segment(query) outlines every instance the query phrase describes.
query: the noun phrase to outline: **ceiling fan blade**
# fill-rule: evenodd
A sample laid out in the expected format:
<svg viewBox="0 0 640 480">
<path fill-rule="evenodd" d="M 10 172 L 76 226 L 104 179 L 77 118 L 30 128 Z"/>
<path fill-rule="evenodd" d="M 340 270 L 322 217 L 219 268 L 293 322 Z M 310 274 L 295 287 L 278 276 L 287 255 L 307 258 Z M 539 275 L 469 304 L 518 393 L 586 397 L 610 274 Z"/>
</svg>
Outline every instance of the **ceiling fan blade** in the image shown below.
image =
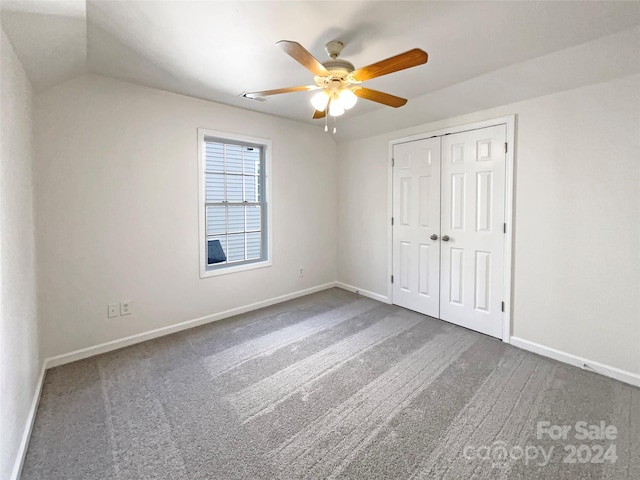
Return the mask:
<svg viewBox="0 0 640 480">
<path fill-rule="evenodd" d="M 427 62 L 428 58 L 428 54 L 422 50 L 417 48 L 356 70 L 352 74 L 355 79 L 361 82 L 367 80 L 391 73 L 423 64 Z"/>
<path fill-rule="evenodd" d="M 407 103 L 407 99 L 406 99 L 382 92 L 366 88 L 361 87 L 353 90 L 355 94 L 359 97 L 386 105 L 396 108 L 403 106 Z"/>
<path fill-rule="evenodd" d="M 328 70 L 309 52 L 300 44 L 296 42 L 284 40 L 277 42 L 277 43 L 283 50 L 285 52 L 317 76 L 328 76 L 329 74 Z"/>
<path fill-rule="evenodd" d="M 326 115 L 326 111 L 320 111 L 316 110 L 312 118 L 315 119 L 320 119 L 325 117 Z"/>
<path fill-rule="evenodd" d="M 243 94 L 243 96 L 252 98 L 292 92 L 303 91 L 309 91 L 321 88 L 315 85 L 308 85 L 306 86 L 300 86 L 283 88 L 263 91 L 253 92 L 247 92 Z"/>
</svg>

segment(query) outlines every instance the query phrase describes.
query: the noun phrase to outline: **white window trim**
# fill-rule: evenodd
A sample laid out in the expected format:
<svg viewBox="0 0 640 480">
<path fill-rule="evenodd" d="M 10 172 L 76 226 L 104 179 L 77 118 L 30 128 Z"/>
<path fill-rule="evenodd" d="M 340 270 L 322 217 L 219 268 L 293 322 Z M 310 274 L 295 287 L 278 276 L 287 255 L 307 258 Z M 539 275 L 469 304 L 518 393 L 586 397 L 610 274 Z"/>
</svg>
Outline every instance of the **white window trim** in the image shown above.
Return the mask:
<svg viewBox="0 0 640 480">
<path fill-rule="evenodd" d="M 261 268 L 272 266 L 272 222 L 271 189 L 271 160 L 272 140 L 233 133 L 211 130 L 199 127 L 197 131 L 198 143 L 198 198 L 199 202 L 198 209 L 198 233 L 200 273 L 200 278 L 205 278 Z M 215 269 L 207 269 L 207 252 L 205 247 L 206 229 L 205 186 L 205 180 L 204 169 L 206 160 L 205 137 L 211 137 L 243 143 L 257 144 L 264 146 L 266 203 L 267 209 L 266 235 L 267 243 L 267 260 Z"/>
</svg>

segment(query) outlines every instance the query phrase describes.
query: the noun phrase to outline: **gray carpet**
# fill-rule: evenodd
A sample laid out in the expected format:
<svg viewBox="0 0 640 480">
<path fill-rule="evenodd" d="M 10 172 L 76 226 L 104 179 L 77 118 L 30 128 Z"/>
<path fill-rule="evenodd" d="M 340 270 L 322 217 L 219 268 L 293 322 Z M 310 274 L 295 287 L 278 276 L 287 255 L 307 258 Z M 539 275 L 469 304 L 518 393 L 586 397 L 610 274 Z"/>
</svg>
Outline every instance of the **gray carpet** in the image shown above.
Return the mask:
<svg viewBox="0 0 640 480">
<path fill-rule="evenodd" d="M 333 289 L 184 332 L 49 370 L 21 479 L 171 479 L 408 479 L 449 478 L 640 479 L 640 389 L 526 352 L 477 333 L 337 289 Z M 581 439 L 580 423 L 610 426 L 608 438 Z M 570 426 L 566 439 L 552 439 L 547 432 L 539 431 L 539 421 L 554 426 Z"/>
</svg>

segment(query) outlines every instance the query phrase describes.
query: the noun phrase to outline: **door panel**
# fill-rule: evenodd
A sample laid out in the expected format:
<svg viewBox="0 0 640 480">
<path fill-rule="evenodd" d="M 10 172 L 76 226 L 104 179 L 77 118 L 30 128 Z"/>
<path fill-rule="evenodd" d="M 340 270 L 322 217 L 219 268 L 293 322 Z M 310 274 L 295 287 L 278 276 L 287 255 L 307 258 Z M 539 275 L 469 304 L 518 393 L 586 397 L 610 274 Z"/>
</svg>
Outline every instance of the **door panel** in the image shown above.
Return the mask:
<svg viewBox="0 0 640 480">
<path fill-rule="evenodd" d="M 440 235 L 440 138 L 432 138 L 393 146 L 393 156 L 395 163 L 393 181 L 393 215 L 394 219 L 393 236 L 393 303 L 427 315 L 438 317 L 440 296 L 440 240 L 433 241 L 429 238 L 433 234 Z"/>
<path fill-rule="evenodd" d="M 418 290 L 419 294 L 428 296 L 431 295 L 429 280 L 430 258 L 433 254 L 433 247 L 432 246 L 421 244 L 419 248 L 419 263 L 418 267 L 419 271 L 419 279 Z"/>
<path fill-rule="evenodd" d="M 464 231 L 465 209 L 465 185 L 466 175 L 463 173 L 451 174 L 451 188 L 450 193 L 451 207 L 450 214 L 451 220 L 449 229 L 451 230 Z"/>
<path fill-rule="evenodd" d="M 477 251 L 475 258 L 475 309 L 489 312 L 490 295 L 489 297 L 489 288 L 491 267 L 490 263 L 491 253 L 487 252 Z"/>
<path fill-rule="evenodd" d="M 448 235 L 451 240 L 441 242 L 441 289 L 440 318 L 453 323 L 496 337 L 502 337 L 502 316 L 501 307 L 504 275 L 503 268 L 504 237 L 503 230 L 505 202 L 505 155 L 506 125 L 492 127 L 449 135 L 442 138 L 442 236 Z"/>
<path fill-rule="evenodd" d="M 492 180 L 493 172 L 484 171 L 476 173 L 476 191 L 477 195 L 476 204 L 476 231 L 481 232 L 490 233 L 491 229 L 491 222 L 492 206 L 491 202 L 492 190 Z"/>
<path fill-rule="evenodd" d="M 400 268 L 399 277 L 400 283 L 399 285 L 400 289 L 406 292 L 411 292 L 411 288 L 412 286 L 410 281 L 412 272 L 411 271 L 411 248 L 412 246 L 410 242 L 401 241 L 400 244 Z"/>
<path fill-rule="evenodd" d="M 464 305 L 464 249 L 460 248 L 450 248 L 450 267 L 449 271 L 450 275 L 449 294 L 449 301 L 451 304 Z M 444 292 L 448 291 L 445 287 Z"/>
</svg>

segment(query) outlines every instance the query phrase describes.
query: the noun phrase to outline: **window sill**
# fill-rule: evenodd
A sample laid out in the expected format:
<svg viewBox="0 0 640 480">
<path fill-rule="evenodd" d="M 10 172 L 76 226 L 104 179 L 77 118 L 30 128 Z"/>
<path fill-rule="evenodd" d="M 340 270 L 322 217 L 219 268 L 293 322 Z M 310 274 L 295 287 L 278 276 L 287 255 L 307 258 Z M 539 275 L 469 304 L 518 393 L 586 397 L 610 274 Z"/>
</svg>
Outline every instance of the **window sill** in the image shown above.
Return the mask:
<svg viewBox="0 0 640 480">
<path fill-rule="evenodd" d="M 271 260 L 268 260 L 259 262 L 243 264 L 235 266 L 228 267 L 216 269 L 209 269 L 205 268 L 200 270 L 200 278 L 205 278 L 223 275 L 245 271 L 267 267 L 271 266 L 272 264 Z"/>
</svg>

